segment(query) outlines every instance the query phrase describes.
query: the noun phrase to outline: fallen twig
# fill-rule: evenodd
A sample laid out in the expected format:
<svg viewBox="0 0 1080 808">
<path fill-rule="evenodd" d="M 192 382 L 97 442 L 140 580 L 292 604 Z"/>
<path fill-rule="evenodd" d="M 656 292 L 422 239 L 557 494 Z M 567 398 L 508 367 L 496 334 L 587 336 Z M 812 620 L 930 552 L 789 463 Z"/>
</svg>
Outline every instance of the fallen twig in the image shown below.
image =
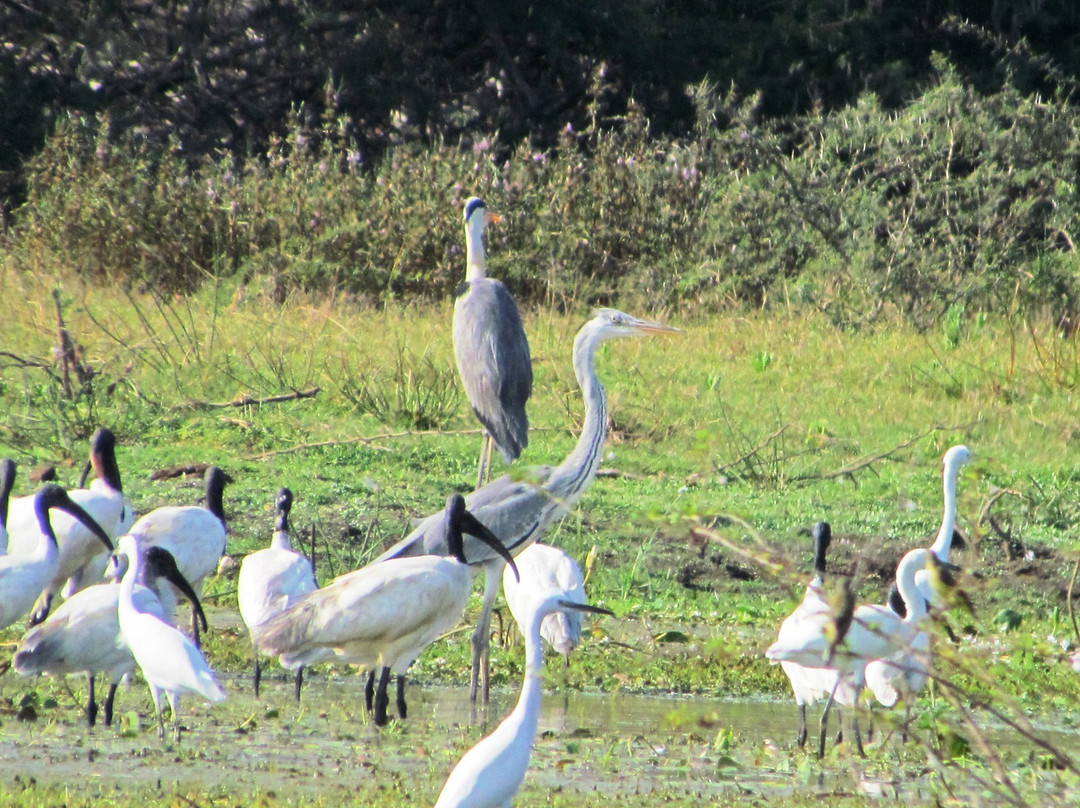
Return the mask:
<svg viewBox="0 0 1080 808">
<path fill-rule="evenodd" d="M 825 480 L 846 476 L 853 476 L 855 472 L 869 467 L 879 461 L 890 457 L 899 451 L 906 448 L 936 432 L 946 430 L 952 431 L 957 428 L 938 424 L 886 451 L 871 455 L 832 471 L 818 474 L 807 474 L 797 475 L 789 478 L 789 482 L 801 482 Z"/>
<path fill-rule="evenodd" d="M 301 399 L 314 398 L 322 389 L 316 386 L 306 390 L 256 399 L 247 394 L 242 395 L 233 401 L 216 403 L 212 402 L 192 401 L 186 402 L 181 406 L 197 409 L 216 409 L 275 403 Z"/>
</svg>

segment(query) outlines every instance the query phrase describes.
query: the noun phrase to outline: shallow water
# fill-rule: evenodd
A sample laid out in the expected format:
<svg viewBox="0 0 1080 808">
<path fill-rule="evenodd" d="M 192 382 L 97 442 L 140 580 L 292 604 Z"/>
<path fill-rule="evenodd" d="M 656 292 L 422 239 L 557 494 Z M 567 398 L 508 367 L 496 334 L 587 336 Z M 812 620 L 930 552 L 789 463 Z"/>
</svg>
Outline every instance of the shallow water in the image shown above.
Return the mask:
<svg viewBox="0 0 1080 808">
<path fill-rule="evenodd" d="M 31 776 L 41 783 L 76 784 L 90 780 L 100 784 L 217 788 L 230 792 L 264 792 L 324 798 L 378 783 L 415 783 L 426 798 L 433 795 L 462 752 L 497 724 L 516 702 L 517 689 L 494 692 L 487 710 L 470 706 L 465 688 L 409 686 L 409 719 L 378 732 L 363 712 L 363 677 L 345 676 L 308 680 L 300 708 L 293 703 L 291 682 L 268 681 L 262 701 L 253 700 L 247 679 L 228 681 L 229 701 L 219 708 L 190 699 L 181 710 L 186 731 L 179 747 L 157 741 L 153 716 L 142 716 L 140 732 L 129 729 L 140 722 L 134 711 L 147 709 L 146 691 L 138 684 L 118 694 L 117 711 L 129 728 L 86 728 L 73 698 L 42 712 L 37 722 L 18 722 L 6 717 L 0 731 L 0 780 Z M 748 796 L 779 795 L 809 788 L 824 795 L 862 793 L 928 799 L 930 770 L 916 748 L 905 763 L 857 765 L 848 757 L 824 767 L 792 748 L 798 720 L 795 703 L 622 693 L 571 693 L 546 694 L 527 786 L 616 795 L 677 791 L 705 797 L 734 791 Z M 1080 749 L 1080 733 L 1059 728 L 1043 733 L 1048 740 L 1068 750 Z M 1014 732 L 996 728 L 988 734 L 999 750 L 1020 743 Z"/>
</svg>

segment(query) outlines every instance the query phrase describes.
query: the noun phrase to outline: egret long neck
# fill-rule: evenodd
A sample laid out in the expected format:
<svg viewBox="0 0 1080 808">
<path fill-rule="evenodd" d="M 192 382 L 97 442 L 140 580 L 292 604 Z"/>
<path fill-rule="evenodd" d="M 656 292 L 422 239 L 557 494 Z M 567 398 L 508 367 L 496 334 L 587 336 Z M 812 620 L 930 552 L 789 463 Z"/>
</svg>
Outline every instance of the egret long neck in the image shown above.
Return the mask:
<svg viewBox="0 0 1080 808">
<path fill-rule="evenodd" d="M 927 558 L 925 550 L 919 550 L 904 557 L 897 571 L 896 579 L 897 587 L 906 607 L 906 614 L 904 621 L 910 623 L 917 623 L 927 615 L 926 601 L 920 592 L 916 584 L 915 577 L 917 571 L 924 568 Z"/>
<path fill-rule="evenodd" d="M 140 553 L 127 553 L 128 563 L 128 568 L 119 582 L 120 590 L 118 602 L 118 614 L 122 627 L 127 617 L 137 612 L 134 602 L 133 592 L 136 582 L 143 578 L 143 562 Z"/>
<path fill-rule="evenodd" d="M 540 630 L 543 614 L 533 613 L 530 617 L 526 635 L 526 661 L 524 678 L 518 702 L 513 712 L 513 719 L 518 722 L 520 728 L 518 737 L 534 738 L 536 733 L 542 692 L 543 658 Z"/>
<path fill-rule="evenodd" d="M 940 561 L 948 562 L 951 544 L 955 528 L 956 514 L 956 488 L 958 468 L 954 467 L 946 467 L 943 474 L 944 508 L 942 522 L 934 542 L 930 549 Z"/>
<path fill-rule="evenodd" d="M 486 277 L 486 259 L 483 241 L 483 231 L 484 223 L 482 211 L 473 216 L 465 225 L 466 253 L 466 281 L 471 282 Z"/>
<path fill-rule="evenodd" d="M 573 451 L 552 473 L 544 487 L 547 492 L 564 507 L 569 508 L 581 495 L 591 482 L 600 463 L 603 448 L 607 435 L 606 395 L 595 373 L 595 352 L 598 340 L 593 332 L 582 332 L 575 341 L 574 354 L 575 374 L 581 387 L 585 404 L 585 418 L 581 434 Z"/>
</svg>

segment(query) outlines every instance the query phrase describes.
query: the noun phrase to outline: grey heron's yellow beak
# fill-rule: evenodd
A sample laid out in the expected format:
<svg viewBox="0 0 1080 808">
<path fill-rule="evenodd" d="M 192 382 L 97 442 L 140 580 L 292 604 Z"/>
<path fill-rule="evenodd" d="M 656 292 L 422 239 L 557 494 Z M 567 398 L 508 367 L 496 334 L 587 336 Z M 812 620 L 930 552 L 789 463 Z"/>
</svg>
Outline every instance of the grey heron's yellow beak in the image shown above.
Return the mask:
<svg viewBox="0 0 1080 808">
<path fill-rule="evenodd" d="M 682 329 L 662 324 L 657 322 L 642 320 L 638 319 L 628 325 L 635 331 L 648 334 L 655 333 L 684 333 Z"/>
</svg>

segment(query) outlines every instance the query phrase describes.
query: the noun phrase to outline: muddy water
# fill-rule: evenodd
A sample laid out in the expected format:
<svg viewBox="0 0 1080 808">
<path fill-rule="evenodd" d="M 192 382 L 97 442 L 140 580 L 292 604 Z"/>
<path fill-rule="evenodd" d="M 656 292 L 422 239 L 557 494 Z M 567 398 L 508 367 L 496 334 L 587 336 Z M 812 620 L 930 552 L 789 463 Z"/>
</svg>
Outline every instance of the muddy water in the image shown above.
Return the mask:
<svg viewBox="0 0 1080 808">
<path fill-rule="evenodd" d="M 516 702 L 517 690 L 496 692 L 486 710 L 470 707 L 465 688 L 409 687 L 410 718 L 379 733 L 364 716 L 361 678 L 349 676 L 308 682 L 300 708 L 291 701 L 291 684 L 271 681 L 261 701 L 253 700 L 247 680 L 229 681 L 230 700 L 218 708 L 191 700 L 181 710 L 186 731 L 179 748 L 158 741 L 152 718 L 134 713 L 147 707 L 146 691 L 137 685 L 117 696 L 121 727 L 88 729 L 80 720 L 80 708 L 73 698 L 41 713 L 37 722 L 19 722 L 5 716 L 0 731 L 0 780 L 32 776 L 39 782 L 76 785 L 90 780 L 101 785 L 219 789 L 231 793 L 271 792 L 307 797 L 350 796 L 359 786 L 414 784 L 423 797 L 432 797 L 461 753 L 497 724 Z M 928 798 L 930 790 L 925 762 L 884 771 L 821 768 L 791 749 L 798 718 L 791 702 L 755 702 L 633 694 L 554 693 L 545 696 L 533 764 L 527 782 L 532 788 L 637 795 L 676 789 L 704 797 L 735 791 L 749 795 L 780 795 L 808 785 L 824 794 L 861 792 Z M 1064 749 L 1080 749 L 1080 734 L 1057 729 L 1044 734 Z M 1017 742 L 1014 733 L 996 729 L 991 735 L 998 748 Z"/>
</svg>

